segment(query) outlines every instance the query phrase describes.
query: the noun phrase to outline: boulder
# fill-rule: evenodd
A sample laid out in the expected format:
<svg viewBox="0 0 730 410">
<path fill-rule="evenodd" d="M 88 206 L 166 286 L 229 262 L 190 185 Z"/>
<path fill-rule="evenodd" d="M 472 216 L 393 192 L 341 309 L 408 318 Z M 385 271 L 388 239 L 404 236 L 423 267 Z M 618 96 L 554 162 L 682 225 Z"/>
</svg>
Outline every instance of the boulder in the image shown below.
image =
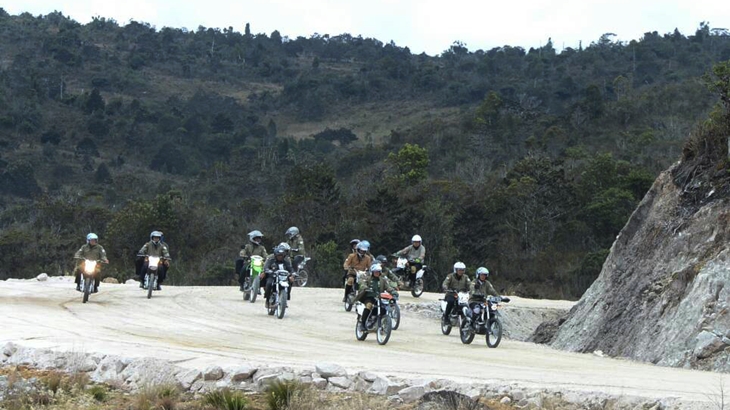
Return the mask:
<svg viewBox="0 0 730 410">
<path fill-rule="evenodd" d="M 137 280 L 133 279 L 129 279 L 124 282 L 127 285 L 139 285 L 139 282 Z"/>
<path fill-rule="evenodd" d="M 231 372 L 232 380 L 234 382 L 241 382 L 245 380 L 250 378 L 257 372 L 258 368 L 248 365 L 244 365 L 237 368 Z"/>
<path fill-rule="evenodd" d="M 321 363 L 316 365 L 316 372 L 322 377 L 327 379 L 331 377 L 347 377 L 347 372 L 343 367 L 336 364 L 328 363 Z"/>
<path fill-rule="evenodd" d="M 97 367 L 91 375 L 90 377 L 92 381 L 99 383 L 106 383 L 123 381 L 121 374 L 130 361 L 130 360 L 115 356 L 107 356 L 101 360 Z"/>
<path fill-rule="evenodd" d="M 420 399 L 426 392 L 424 386 L 410 386 L 412 387 L 407 387 L 403 389 L 398 392 L 398 396 L 406 403 L 414 402 Z"/>
<path fill-rule="evenodd" d="M 185 369 L 187 370 L 182 370 L 175 375 L 177 381 L 184 390 L 191 390 L 192 386 L 202 377 L 202 372 L 196 369 Z"/>
<path fill-rule="evenodd" d="M 119 282 L 116 278 L 112 277 L 107 277 L 102 280 L 103 283 L 115 284 L 119 284 Z"/>
<path fill-rule="evenodd" d="M 373 383 L 368 392 L 370 393 L 387 396 L 391 396 L 395 395 L 406 386 L 401 385 L 403 384 L 396 383 L 392 381 L 386 377 L 379 376 Z"/>
<path fill-rule="evenodd" d="M 336 387 L 343 389 L 348 389 L 353 385 L 352 381 L 345 377 L 332 377 L 328 379 L 329 383 Z"/>
<path fill-rule="evenodd" d="M 46 281 L 49 279 L 49 275 L 46 273 L 40 273 L 36 278 L 37 281 Z"/>
<path fill-rule="evenodd" d="M 326 379 L 317 377 L 319 378 L 312 378 L 312 380 L 311 384 L 318 389 L 322 390 L 326 388 L 328 383 Z"/>
<path fill-rule="evenodd" d="M 206 369 L 203 373 L 203 380 L 208 381 L 216 381 L 221 379 L 224 375 L 223 369 L 221 367 L 217 366 L 213 366 Z"/>
<path fill-rule="evenodd" d="M 696 336 L 696 344 L 693 353 L 698 359 L 704 359 L 709 357 L 720 350 L 724 349 L 725 345 L 720 337 L 709 331 L 703 331 Z"/>
<path fill-rule="evenodd" d="M 134 390 L 147 386 L 160 385 L 180 385 L 175 375 L 182 370 L 169 362 L 161 360 L 149 358 L 134 359 L 125 367 L 120 376 L 124 381 L 125 385 Z"/>
</svg>

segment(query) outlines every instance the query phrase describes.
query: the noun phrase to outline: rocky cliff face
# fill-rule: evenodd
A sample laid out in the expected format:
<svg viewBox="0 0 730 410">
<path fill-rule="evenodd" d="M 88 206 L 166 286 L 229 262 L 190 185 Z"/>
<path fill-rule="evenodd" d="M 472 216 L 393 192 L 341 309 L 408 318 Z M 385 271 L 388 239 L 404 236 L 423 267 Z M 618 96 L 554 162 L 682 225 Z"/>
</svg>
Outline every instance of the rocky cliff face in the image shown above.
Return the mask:
<svg viewBox="0 0 730 410">
<path fill-rule="evenodd" d="M 551 343 L 556 348 L 582 352 L 598 350 L 615 357 L 624 357 L 668 366 L 687 367 L 730 372 L 730 269 L 730 202 L 727 198 L 728 183 L 717 184 L 717 175 L 727 175 L 726 167 L 707 168 L 702 172 L 713 175 L 702 179 L 687 173 L 687 166 L 678 163 L 660 175 L 617 238 L 598 278 L 561 324 Z"/>
</svg>

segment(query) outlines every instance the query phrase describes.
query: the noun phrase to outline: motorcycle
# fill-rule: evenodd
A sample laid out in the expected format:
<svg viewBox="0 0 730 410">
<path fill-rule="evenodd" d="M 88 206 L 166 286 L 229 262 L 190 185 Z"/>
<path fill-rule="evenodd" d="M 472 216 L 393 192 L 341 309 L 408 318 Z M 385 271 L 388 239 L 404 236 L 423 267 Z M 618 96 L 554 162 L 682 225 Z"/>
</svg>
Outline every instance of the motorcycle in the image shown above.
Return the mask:
<svg viewBox="0 0 730 410">
<path fill-rule="evenodd" d="M 308 279 L 308 272 L 306 269 L 306 264 L 312 258 L 299 255 L 294 258 L 294 264 L 298 266 L 296 271 L 297 277 L 294 283 L 297 286 L 301 287 L 305 287 L 307 283 Z"/>
<path fill-rule="evenodd" d="M 365 277 L 367 271 L 361 271 L 355 270 L 355 277 L 353 285 L 351 288 L 351 290 L 346 297 L 344 304 L 345 311 L 351 311 L 355 302 L 355 298 L 357 294 L 357 284 L 359 284 L 361 278 Z M 348 277 L 346 275 L 345 281 L 345 285 L 347 285 L 347 281 Z"/>
<path fill-rule="evenodd" d="M 462 321 L 460 331 L 462 344 L 470 344 L 473 340 L 476 334 L 486 335 L 486 345 L 491 348 L 496 348 L 500 343 L 503 331 L 499 311 L 502 302 L 507 303 L 511 300 L 507 297 L 495 296 L 491 296 L 484 302 L 476 302 L 473 307 L 465 306 L 462 309 L 465 319 Z"/>
<path fill-rule="evenodd" d="M 366 305 L 360 302 L 356 302 L 357 319 L 355 329 L 356 340 L 363 341 L 367 338 L 368 333 L 375 331 L 378 344 L 385 345 L 388 341 L 390 337 L 392 329 L 392 321 L 388 312 L 390 308 L 390 301 L 393 296 L 386 292 L 382 292 L 378 297 L 366 321 L 364 332 L 360 326 L 361 321 Z"/>
<path fill-rule="evenodd" d="M 439 299 L 441 302 L 441 309 L 442 315 L 441 324 L 441 330 L 444 335 L 449 335 L 453 327 L 461 328 L 461 323 L 463 320 L 463 307 L 468 307 L 469 292 L 458 292 L 455 290 L 447 290 L 446 293 L 457 295 L 457 306 L 454 306 L 451 311 L 448 318 L 444 318 L 443 315 L 446 309 L 447 303 L 446 299 Z"/>
<path fill-rule="evenodd" d="M 427 265 L 422 265 L 419 260 L 410 261 L 402 255 L 394 254 L 393 257 L 397 258 L 396 267 L 393 271 L 405 285 L 406 290 L 410 290 L 412 296 L 417 298 L 421 296 L 424 290 L 424 282 L 423 277 L 427 268 Z M 415 283 L 411 283 L 410 275 L 412 269 L 415 269 Z"/>
<path fill-rule="evenodd" d="M 98 273 L 99 262 L 95 260 L 84 260 L 82 272 L 80 280 L 80 286 L 82 290 L 83 294 L 82 303 L 87 303 L 89 299 L 89 296 L 92 291 L 94 287 L 95 282 L 95 278 Z"/>
<path fill-rule="evenodd" d="M 251 304 L 254 303 L 259 292 L 260 286 L 260 275 L 263 270 L 264 262 L 264 258 L 258 255 L 254 255 L 250 257 L 249 268 L 249 276 L 244 280 L 243 301 L 249 300 Z"/>
<path fill-rule="evenodd" d="M 287 306 L 287 295 L 290 284 L 288 279 L 290 274 L 287 270 L 278 270 L 274 272 L 267 272 L 266 275 L 273 275 L 276 279 L 276 283 L 273 287 L 269 300 L 268 315 L 276 315 L 279 319 L 283 319 Z"/>
<path fill-rule="evenodd" d="M 147 290 L 147 297 L 149 300 L 152 296 L 153 291 L 156 291 L 158 284 L 158 279 L 159 269 L 163 262 L 164 262 L 164 258 L 158 256 L 154 256 L 138 255 L 138 256 L 146 258 L 147 264 L 147 270 L 144 279 L 143 288 Z"/>
</svg>

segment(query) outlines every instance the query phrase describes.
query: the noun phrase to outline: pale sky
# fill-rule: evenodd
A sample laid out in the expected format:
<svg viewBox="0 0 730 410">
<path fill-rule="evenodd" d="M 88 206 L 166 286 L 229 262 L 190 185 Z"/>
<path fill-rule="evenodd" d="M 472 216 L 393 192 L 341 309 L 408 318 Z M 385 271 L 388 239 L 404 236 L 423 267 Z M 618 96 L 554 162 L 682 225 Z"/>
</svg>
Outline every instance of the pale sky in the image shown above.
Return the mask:
<svg viewBox="0 0 730 410">
<path fill-rule="evenodd" d="M 615 40 L 628 41 L 641 38 L 644 32 L 653 31 L 663 34 L 678 28 L 683 35 L 693 34 L 702 21 L 710 22 L 711 28 L 730 28 L 730 6 L 726 0 L 616 0 L 612 1 L 580 0 L 500 0 L 300 0 L 238 1 L 210 0 L 193 2 L 177 0 L 3 0 L 0 6 L 13 16 L 25 12 L 36 15 L 59 11 L 81 23 L 87 23 L 95 16 L 114 18 L 121 26 L 132 20 L 149 23 L 159 29 L 166 27 L 196 29 L 200 26 L 218 28 L 232 28 L 243 33 L 246 22 L 250 23 L 252 33 L 270 33 L 275 30 L 291 38 L 299 36 L 309 37 L 314 33 L 334 35 L 346 33 L 374 38 L 386 43 L 392 40 L 400 47 L 409 47 L 413 54 L 425 53 L 436 56 L 449 48 L 454 41 L 464 42 L 470 51 L 485 50 L 506 45 L 528 48 L 544 45 L 551 37 L 555 48 L 577 47 L 581 39 L 584 47 L 597 40 L 603 33 L 616 33 Z"/>
</svg>

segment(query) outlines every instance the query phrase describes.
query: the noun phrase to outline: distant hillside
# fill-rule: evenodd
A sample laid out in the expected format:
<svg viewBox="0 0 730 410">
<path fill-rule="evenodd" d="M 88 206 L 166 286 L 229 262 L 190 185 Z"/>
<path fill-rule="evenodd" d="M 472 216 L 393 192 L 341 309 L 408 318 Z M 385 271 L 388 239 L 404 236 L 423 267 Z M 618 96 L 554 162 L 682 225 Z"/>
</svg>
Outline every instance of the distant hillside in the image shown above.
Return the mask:
<svg viewBox="0 0 730 410">
<path fill-rule="evenodd" d="M 435 289 L 456 260 L 465 261 L 471 273 L 480 265 L 488 266 L 498 287 L 529 296 L 577 298 L 595 278 L 613 240 L 660 170 L 677 160 L 688 131 L 709 112 L 716 99 L 698 80 L 715 62 L 730 59 L 730 36 L 703 23 L 693 35 L 648 33 L 632 43 L 615 43 L 608 33 L 584 49 L 555 50 L 551 43 L 535 50 L 509 46 L 472 52 L 458 42 L 438 57 L 411 54 L 409 49 L 347 34 L 290 39 L 276 31 L 268 35 L 200 27 L 193 32 L 132 22 L 123 26 L 101 17 L 84 26 L 60 14 L 11 16 L 0 12 L 0 278 L 71 270 L 71 256 L 89 230 L 99 233 L 112 261 L 107 274 L 129 277 L 133 255 L 154 228 L 163 230 L 176 258 L 172 278 L 179 283 L 217 284 L 231 281 L 233 261 L 249 230 L 262 229 L 269 249 L 282 239 L 287 226 L 299 226 L 317 263 L 314 284 L 337 286 L 347 243 L 353 237 L 370 239 L 374 253 L 390 253 L 407 245 L 413 233 L 422 234 L 432 268 L 428 286 Z"/>
</svg>

